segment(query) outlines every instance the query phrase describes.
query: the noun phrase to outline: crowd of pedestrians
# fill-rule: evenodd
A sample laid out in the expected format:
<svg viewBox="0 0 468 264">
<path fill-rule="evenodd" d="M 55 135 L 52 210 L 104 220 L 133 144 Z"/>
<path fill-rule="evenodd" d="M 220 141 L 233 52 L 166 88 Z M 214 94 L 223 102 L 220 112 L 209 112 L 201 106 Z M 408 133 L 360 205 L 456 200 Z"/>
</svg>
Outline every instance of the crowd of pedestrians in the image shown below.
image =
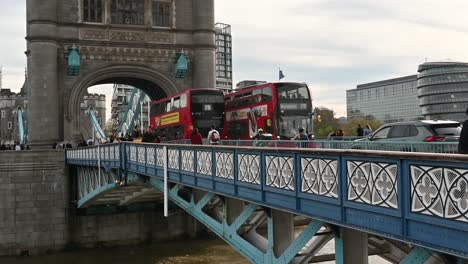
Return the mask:
<svg viewBox="0 0 468 264">
<path fill-rule="evenodd" d="M 4 151 L 13 150 L 17 151 L 26 150 L 30 150 L 30 146 L 27 144 L 21 144 L 20 142 L 16 141 L 15 140 L 14 144 L 10 144 L 5 142 L 1 142 L 0 147 L 0 151 Z"/>
</svg>

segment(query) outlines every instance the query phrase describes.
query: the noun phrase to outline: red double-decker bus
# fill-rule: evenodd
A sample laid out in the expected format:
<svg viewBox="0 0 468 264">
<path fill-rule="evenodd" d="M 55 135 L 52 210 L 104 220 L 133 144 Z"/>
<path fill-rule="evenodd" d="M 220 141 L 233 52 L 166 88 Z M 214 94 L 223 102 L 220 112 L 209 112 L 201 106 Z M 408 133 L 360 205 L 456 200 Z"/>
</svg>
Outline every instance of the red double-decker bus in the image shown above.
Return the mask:
<svg viewBox="0 0 468 264">
<path fill-rule="evenodd" d="M 186 139 L 190 139 L 190 135 L 194 128 L 198 128 L 203 137 L 207 136 L 211 126 L 213 125 L 222 133 L 223 122 L 224 118 L 224 99 L 223 92 L 218 89 L 191 89 L 157 101 L 152 102 L 150 117 L 150 125 L 155 130 L 155 134 L 160 137 L 162 141 Z"/>
<path fill-rule="evenodd" d="M 308 86 L 304 83 L 282 82 L 276 83 L 267 83 L 257 84 L 225 95 L 225 109 L 226 113 L 225 117 L 223 138 L 230 139 L 250 139 L 255 136 L 260 128 L 266 133 L 272 134 L 274 139 L 291 139 L 296 135 L 298 128 L 302 127 L 307 134 L 312 134 L 312 129 L 311 122 L 312 104 L 310 92 Z"/>
</svg>

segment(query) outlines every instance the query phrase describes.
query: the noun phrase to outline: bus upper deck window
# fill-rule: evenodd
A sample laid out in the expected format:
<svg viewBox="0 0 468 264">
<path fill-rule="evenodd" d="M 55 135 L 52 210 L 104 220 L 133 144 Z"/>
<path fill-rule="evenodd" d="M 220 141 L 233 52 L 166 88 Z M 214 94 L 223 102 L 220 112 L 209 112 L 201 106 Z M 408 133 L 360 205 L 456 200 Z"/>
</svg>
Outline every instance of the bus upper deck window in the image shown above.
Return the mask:
<svg viewBox="0 0 468 264">
<path fill-rule="evenodd" d="M 213 106 L 210 104 L 204 104 L 203 107 L 203 111 L 212 111 L 213 110 Z"/>
</svg>

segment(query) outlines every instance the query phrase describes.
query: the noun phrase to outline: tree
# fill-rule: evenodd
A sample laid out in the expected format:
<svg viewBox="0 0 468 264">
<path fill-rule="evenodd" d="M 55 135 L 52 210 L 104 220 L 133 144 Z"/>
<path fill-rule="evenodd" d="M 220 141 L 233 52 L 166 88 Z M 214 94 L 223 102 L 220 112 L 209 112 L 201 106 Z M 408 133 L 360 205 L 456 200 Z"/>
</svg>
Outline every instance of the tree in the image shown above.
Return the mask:
<svg viewBox="0 0 468 264">
<path fill-rule="evenodd" d="M 338 119 L 335 118 L 335 112 L 331 109 L 329 109 L 325 107 L 317 107 L 315 108 L 314 109 L 314 134 L 316 138 L 325 138 L 329 135 L 328 134 L 337 129 L 338 129 Z"/>
</svg>

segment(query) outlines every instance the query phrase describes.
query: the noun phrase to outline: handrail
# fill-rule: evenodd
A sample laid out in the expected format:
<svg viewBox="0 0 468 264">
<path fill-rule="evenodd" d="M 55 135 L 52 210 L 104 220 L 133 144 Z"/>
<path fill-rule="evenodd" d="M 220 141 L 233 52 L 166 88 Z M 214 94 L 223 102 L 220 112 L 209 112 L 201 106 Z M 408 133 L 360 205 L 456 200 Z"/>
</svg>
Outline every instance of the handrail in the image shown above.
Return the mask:
<svg viewBox="0 0 468 264">
<path fill-rule="evenodd" d="M 163 178 L 163 146 L 168 148 L 168 173 L 169 181 L 270 207 L 319 219 L 326 222 L 363 230 L 444 252 L 464 257 L 468 256 L 468 209 L 466 204 L 468 175 L 468 155 L 454 154 L 412 153 L 385 151 L 297 148 L 272 149 L 267 147 L 154 144 L 124 142 L 120 144 L 101 145 L 99 154 L 100 165 L 93 147 L 66 150 L 67 164 L 73 166 L 104 166 L 120 169 L 146 177 Z M 117 157 L 114 153 L 126 153 Z"/>
</svg>

